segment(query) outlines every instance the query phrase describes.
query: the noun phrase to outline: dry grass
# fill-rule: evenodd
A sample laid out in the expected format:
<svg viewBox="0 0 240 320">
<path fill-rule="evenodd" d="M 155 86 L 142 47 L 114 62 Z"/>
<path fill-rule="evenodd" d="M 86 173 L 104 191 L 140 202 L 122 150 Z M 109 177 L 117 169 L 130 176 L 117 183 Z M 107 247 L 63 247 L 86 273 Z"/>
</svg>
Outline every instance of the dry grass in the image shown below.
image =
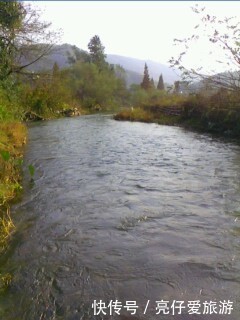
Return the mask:
<svg viewBox="0 0 240 320">
<path fill-rule="evenodd" d="M 143 108 L 136 108 L 132 109 L 127 109 L 122 111 L 116 115 L 115 115 L 114 119 L 117 120 L 135 121 L 144 122 L 153 122 L 153 118 L 151 113 L 142 109 Z"/>
<path fill-rule="evenodd" d="M 14 229 L 14 225 L 10 215 L 10 209 L 9 204 L 14 198 L 21 188 L 20 181 L 20 166 L 22 154 L 22 147 L 26 142 L 26 127 L 22 124 L 18 122 L 0 122 L 0 255 L 5 250 L 9 242 L 10 237 Z M 0 274 L 0 292 L 5 290 L 9 285 L 11 281 L 11 275 L 8 273 Z"/>
<path fill-rule="evenodd" d="M 0 236 L 0 247 L 1 249 L 5 248 L 8 240 L 11 234 L 14 229 L 14 225 L 10 215 L 10 211 L 8 206 L 5 206 L 4 211 L 0 212 Z"/>
<path fill-rule="evenodd" d="M 0 122 L 0 150 L 7 150 L 15 154 L 19 152 L 19 148 L 26 142 L 26 128 L 22 123 L 18 122 Z"/>
<path fill-rule="evenodd" d="M 26 130 L 25 126 L 18 122 L 0 122 L 0 253 L 6 247 L 8 239 L 13 229 L 13 224 L 12 220 L 10 216 L 9 207 L 9 203 L 21 189 L 21 187 L 19 183 L 20 179 L 20 160 L 22 156 L 22 147 L 26 140 Z M 3 156 L 3 153 L 7 154 L 7 158 Z"/>
<path fill-rule="evenodd" d="M 2 291 L 3 293 L 5 289 L 6 290 L 11 283 L 12 279 L 12 275 L 8 273 L 2 274 L 0 272 L 0 294 Z"/>
<path fill-rule="evenodd" d="M 115 121 L 116 120 L 129 121 L 136 121 L 150 123 L 154 122 L 159 124 L 166 125 L 175 125 L 179 124 L 180 120 L 180 116 L 172 115 L 167 115 L 162 112 L 159 112 L 158 107 L 156 109 L 148 107 L 146 108 L 134 108 L 133 110 L 129 109 L 124 110 L 114 116 Z"/>
<path fill-rule="evenodd" d="M 166 125 L 179 125 L 187 128 L 219 135 L 223 135 L 225 137 L 236 138 L 240 138 L 240 101 L 239 94 L 228 93 L 222 94 L 219 91 L 218 93 L 209 97 L 199 94 L 187 96 L 175 95 L 168 95 L 160 97 L 154 101 L 150 100 L 139 108 L 132 109 L 127 109 L 115 115 L 114 119 L 119 120 L 137 121 L 146 122 L 153 122 Z"/>
</svg>

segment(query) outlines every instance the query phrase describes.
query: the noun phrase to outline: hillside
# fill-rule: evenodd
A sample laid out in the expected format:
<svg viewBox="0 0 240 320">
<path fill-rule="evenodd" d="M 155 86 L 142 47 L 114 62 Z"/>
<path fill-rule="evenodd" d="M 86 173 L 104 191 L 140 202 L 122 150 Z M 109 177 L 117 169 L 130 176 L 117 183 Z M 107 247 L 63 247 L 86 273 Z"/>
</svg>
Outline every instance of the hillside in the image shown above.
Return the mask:
<svg viewBox="0 0 240 320">
<path fill-rule="evenodd" d="M 109 64 L 113 64 L 122 66 L 126 72 L 126 81 L 128 86 L 132 84 L 139 84 L 142 80 L 143 73 L 145 61 L 147 64 L 149 69 L 149 73 L 152 78 L 157 82 L 159 77 L 161 73 L 163 74 L 164 82 L 171 84 L 175 81 L 178 80 L 178 76 L 174 72 L 174 71 L 167 66 L 163 64 L 149 60 L 143 60 L 117 55 L 112 54 L 108 54 L 106 59 Z M 62 44 L 64 45 L 59 45 L 54 48 L 49 55 L 45 57 L 41 60 L 30 67 L 29 70 L 34 71 L 47 70 L 52 69 L 54 63 L 57 62 L 60 68 L 63 68 L 69 66 L 68 56 L 75 57 L 74 47 L 73 45 L 67 44 Z M 75 50 L 83 54 L 86 52 L 76 47 L 75 46 Z"/>
<path fill-rule="evenodd" d="M 67 44 L 62 44 L 64 45 L 58 45 L 53 48 L 48 56 L 43 57 L 43 58 L 32 65 L 28 68 L 29 70 L 34 71 L 51 70 L 55 62 L 58 64 L 61 69 L 65 67 L 69 66 L 68 57 L 70 53 L 70 56 L 74 55 L 73 50 L 71 45 Z"/>
<path fill-rule="evenodd" d="M 145 61 L 147 63 L 149 71 L 150 77 L 153 77 L 154 81 L 158 81 L 160 75 L 162 72 L 164 81 L 168 83 L 173 84 L 174 81 L 179 80 L 179 78 L 172 69 L 165 65 L 154 61 L 148 60 L 142 60 L 134 58 L 117 55 L 110 54 L 108 55 L 107 56 L 107 61 L 111 64 L 118 64 L 122 66 L 125 70 L 134 72 L 135 73 L 140 75 L 142 81 L 142 77 L 144 68 Z"/>
</svg>

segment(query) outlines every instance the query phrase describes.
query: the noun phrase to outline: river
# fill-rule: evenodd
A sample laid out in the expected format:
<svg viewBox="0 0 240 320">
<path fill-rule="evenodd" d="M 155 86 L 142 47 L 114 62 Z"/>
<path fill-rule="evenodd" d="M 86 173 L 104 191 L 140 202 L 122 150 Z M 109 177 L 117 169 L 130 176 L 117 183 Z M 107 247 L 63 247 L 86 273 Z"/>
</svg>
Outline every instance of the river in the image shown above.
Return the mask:
<svg viewBox="0 0 240 320">
<path fill-rule="evenodd" d="M 225 141 L 203 134 L 187 131 L 182 128 L 139 123 L 113 121 L 110 116 L 92 115 L 31 124 L 29 128 L 29 141 L 25 154 L 25 191 L 22 201 L 12 208 L 16 229 L 9 251 L 2 259 L 3 268 L 14 275 L 10 288 L 0 299 L 0 318 L 6 320 L 24 320 L 61 319 L 66 320 L 119 319 L 145 319 L 149 320 L 162 319 L 225 319 L 236 320 L 240 317 L 240 147 L 233 142 Z M 35 167 L 34 183 L 29 183 L 30 177 L 26 168 L 29 163 Z M 216 307 L 211 316 L 206 308 L 213 302 Z M 191 301 L 196 306 L 191 308 Z"/>
</svg>

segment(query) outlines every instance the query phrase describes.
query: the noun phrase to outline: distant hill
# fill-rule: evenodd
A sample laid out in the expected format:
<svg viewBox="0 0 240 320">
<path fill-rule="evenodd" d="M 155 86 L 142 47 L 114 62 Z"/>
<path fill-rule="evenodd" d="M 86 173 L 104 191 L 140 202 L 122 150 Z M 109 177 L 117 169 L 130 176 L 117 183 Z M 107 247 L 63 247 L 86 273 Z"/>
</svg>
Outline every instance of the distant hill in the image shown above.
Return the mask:
<svg viewBox="0 0 240 320">
<path fill-rule="evenodd" d="M 109 64 L 113 64 L 122 66 L 126 72 L 126 81 L 128 86 L 132 84 L 140 84 L 142 80 L 145 61 L 147 63 L 149 71 L 150 76 L 157 82 L 161 73 L 163 77 L 165 83 L 173 84 L 173 82 L 179 79 L 172 69 L 165 65 L 160 63 L 149 60 L 142 60 L 113 54 L 109 54 L 106 59 Z M 51 69 L 56 61 L 60 68 L 69 67 L 68 57 L 75 57 L 74 45 L 67 44 L 63 44 L 55 47 L 50 54 L 28 68 L 32 71 L 49 70 Z M 85 53 L 85 51 L 75 47 L 75 49 L 79 52 Z"/>
<path fill-rule="evenodd" d="M 139 73 L 135 72 L 131 70 L 126 70 L 125 68 L 125 78 L 127 86 L 128 87 L 130 87 L 131 84 L 140 84 L 142 81 L 143 75 Z"/>
<path fill-rule="evenodd" d="M 69 64 L 68 57 L 70 53 L 70 56 L 74 55 L 73 49 L 71 45 L 67 44 L 62 44 L 64 45 L 58 45 L 53 48 L 49 54 L 38 61 L 29 67 L 28 70 L 34 71 L 51 70 L 55 62 L 58 64 L 61 69 L 69 66 Z"/>
<path fill-rule="evenodd" d="M 161 73 L 163 76 L 164 82 L 166 82 L 171 84 L 175 83 L 173 82 L 180 79 L 179 78 L 173 70 L 167 66 L 163 64 L 149 60 L 142 60 L 134 58 L 117 55 L 109 54 L 106 59 L 108 63 L 113 64 L 118 64 L 122 66 L 126 71 L 130 71 L 135 73 L 136 74 L 140 75 L 141 79 L 139 83 L 142 81 L 145 61 L 147 63 L 149 71 L 150 77 L 152 77 L 157 82 Z M 133 82 L 136 83 L 138 82 Z"/>
</svg>

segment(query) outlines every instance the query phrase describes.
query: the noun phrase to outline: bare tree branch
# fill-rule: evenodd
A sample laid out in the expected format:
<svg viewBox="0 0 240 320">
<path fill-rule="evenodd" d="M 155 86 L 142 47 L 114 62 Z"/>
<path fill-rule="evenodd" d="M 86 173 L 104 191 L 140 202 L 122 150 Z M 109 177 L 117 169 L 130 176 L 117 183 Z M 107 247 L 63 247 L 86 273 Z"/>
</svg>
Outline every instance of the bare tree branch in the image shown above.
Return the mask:
<svg viewBox="0 0 240 320">
<path fill-rule="evenodd" d="M 171 67 L 179 70 L 182 76 L 183 80 L 197 81 L 201 80 L 206 81 L 216 88 L 220 87 L 232 91 L 240 90 L 240 23 L 233 17 L 221 19 L 217 19 L 217 17 L 205 13 L 205 8 L 199 8 L 197 5 L 191 9 L 197 14 L 200 15 L 200 22 L 195 26 L 193 35 L 183 39 L 174 39 L 175 44 L 182 46 L 184 50 L 179 54 L 177 58 L 173 57 L 169 60 Z M 216 58 L 216 62 L 225 66 L 226 71 L 221 73 L 217 73 L 216 70 L 209 70 L 206 72 L 202 72 L 202 67 L 189 69 L 185 65 L 184 58 L 186 62 L 187 53 L 191 47 L 191 43 L 198 40 L 202 30 L 202 34 L 204 34 L 212 44 L 219 47 L 222 51 L 224 53 L 225 59 L 220 58 Z"/>
<path fill-rule="evenodd" d="M 4 2 L 0 2 L 0 79 L 3 79 L 14 73 L 20 73 L 25 69 L 32 65 L 50 53 L 50 51 L 60 34 L 49 30 L 51 24 L 40 20 L 40 13 L 29 4 L 17 1 L 6 1 Z"/>
</svg>

